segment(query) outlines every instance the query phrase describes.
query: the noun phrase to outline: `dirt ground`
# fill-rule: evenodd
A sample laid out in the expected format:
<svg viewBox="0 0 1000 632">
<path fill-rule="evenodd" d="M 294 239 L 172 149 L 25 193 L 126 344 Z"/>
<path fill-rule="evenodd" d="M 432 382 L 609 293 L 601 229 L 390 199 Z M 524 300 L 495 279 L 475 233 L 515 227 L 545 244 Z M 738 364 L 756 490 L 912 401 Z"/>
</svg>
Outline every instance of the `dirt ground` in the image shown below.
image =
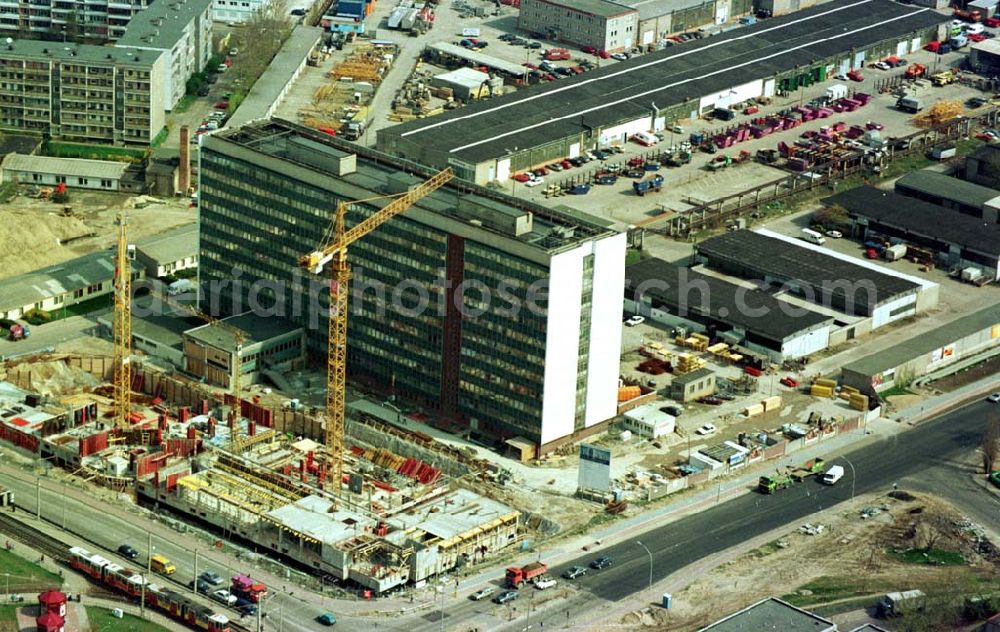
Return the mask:
<svg viewBox="0 0 1000 632">
<path fill-rule="evenodd" d="M 935 380 L 931 385 L 936 389 L 945 392 L 949 392 L 968 384 L 976 381 L 988 376 L 1000 373 L 1000 356 L 994 356 L 981 363 L 938 380 Z"/>
<path fill-rule="evenodd" d="M 627 614 L 620 623 L 632 629 L 693 630 L 767 597 L 778 597 L 827 617 L 837 612 L 852 612 L 855 618 L 868 616 L 864 609 L 875 604 L 880 595 L 893 590 L 920 589 L 928 595 L 928 602 L 939 600 L 942 605 L 961 603 L 961 595 L 996 590 L 1000 560 L 994 547 L 977 539 L 977 527 L 966 520 L 947 502 L 930 496 L 910 496 L 911 500 L 899 500 L 885 496 L 860 498 L 847 509 L 815 515 L 811 524 L 824 526 L 821 534 L 809 535 L 796 528 L 773 541 L 729 561 L 692 582 L 674 596 L 673 609 L 651 608 Z M 966 562 L 950 565 L 906 563 L 899 559 L 903 551 L 926 548 L 960 554 Z M 942 621 L 927 621 L 919 630 L 962 630 L 967 623 L 953 617 Z M 861 511 L 873 507 L 878 513 L 863 520 Z M 939 607 L 932 610 L 949 612 L 954 609 Z"/>
<path fill-rule="evenodd" d="M 187 198 L 164 199 L 96 191 L 74 191 L 70 191 L 70 201 L 65 205 L 20 195 L 0 208 L 0 241 L 5 247 L 0 254 L 0 278 L 18 275 L 111 247 L 115 244 L 115 216 L 123 207 L 129 210 L 129 238 L 133 243 L 166 230 L 195 221 L 197 210 L 189 208 Z M 72 208 L 72 216 L 64 216 L 62 212 L 64 205 Z"/>
</svg>

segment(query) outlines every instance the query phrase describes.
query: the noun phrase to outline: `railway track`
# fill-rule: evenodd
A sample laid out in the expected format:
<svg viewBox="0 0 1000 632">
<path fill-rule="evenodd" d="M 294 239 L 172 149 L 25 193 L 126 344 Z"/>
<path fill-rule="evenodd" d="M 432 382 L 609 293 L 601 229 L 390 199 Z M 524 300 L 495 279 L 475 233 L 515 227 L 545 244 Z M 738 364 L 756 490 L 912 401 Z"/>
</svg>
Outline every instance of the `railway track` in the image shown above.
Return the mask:
<svg viewBox="0 0 1000 632">
<path fill-rule="evenodd" d="M 57 540 L 36 529 L 17 520 L 9 515 L 0 513 L 0 532 L 50 557 L 54 560 L 65 562 L 67 548 Z"/>
</svg>

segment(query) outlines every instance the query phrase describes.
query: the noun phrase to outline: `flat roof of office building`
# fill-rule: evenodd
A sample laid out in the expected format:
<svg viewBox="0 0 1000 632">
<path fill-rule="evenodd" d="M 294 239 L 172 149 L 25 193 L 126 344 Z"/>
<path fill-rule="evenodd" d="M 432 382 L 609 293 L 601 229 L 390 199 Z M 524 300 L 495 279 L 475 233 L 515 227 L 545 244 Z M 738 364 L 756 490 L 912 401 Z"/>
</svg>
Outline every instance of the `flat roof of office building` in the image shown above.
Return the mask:
<svg viewBox="0 0 1000 632">
<path fill-rule="evenodd" d="M 136 246 L 137 250 L 157 264 L 170 263 L 197 255 L 198 245 L 198 224 L 196 222 L 178 227 L 138 241 Z"/>
<path fill-rule="evenodd" d="M 772 597 L 758 602 L 703 628 L 698 632 L 835 632 L 837 628 L 836 623 Z"/>
<path fill-rule="evenodd" d="M 900 275 L 890 274 L 876 270 L 873 265 L 840 257 L 794 239 L 757 231 L 737 230 L 710 238 L 696 245 L 696 253 L 708 258 L 711 263 L 731 264 L 752 272 L 756 277 L 783 280 L 794 280 L 817 289 L 828 289 L 832 297 L 847 298 L 845 283 L 854 284 L 861 282 L 874 289 L 874 297 L 867 291 L 862 292 L 870 308 L 894 297 L 917 291 L 921 285 Z"/>
<path fill-rule="evenodd" d="M 1000 257 L 1000 224 L 987 224 L 983 220 L 951 209 L 893 192 L 883 191 L 870 186 L 864 186 L 842 192 L 826 199 L 827 203 L 836 204 L 847 210 L 850 215 L 864 217 L 880 224 L 935 239 L 941 242 L 948 242 L 992 256 Z"/>
<path fill-rule="evenodd" d="M 122 37 L 117 40 L 116 46 L 170 50 L 176 45 L 193 19 L 209 10 L 214 0 L 156 0 L 130 20 Z"/>
<path fill-rule="evenodd" d="M 927 354 L 974 334 L 989 329 L 1000 324 L 1000 306 L 993 305 L 887 348 L 881 351 L 859 359 L 844 366 L 842 370 L 864 375 L 875 375 L 902 365 L 922 355 Z"/>
<path fill-rule="evenodd" d="M 220 320 L 226 325 L 244 332 L 245 336 L 244 347 L 269 340 L 292 333 L 301 328 L 297 325 L 281 317 L 275 316 L 259 316 L 249 311 Z M 231 330 L 211 324 L 207 324 L 185 331 L 184 335 L 203 343 L 223 350 L 232 350 L 236 344 L 236 336 Z"/>
<path fill-rule="evenodd" d="M 906 189 L 951 200 L 958 201 L 967 205 L 981 208 L 990 201 L 1000 197 L 1000 191 L 939 172 L 925 169 L 906 174 L 897 180 L 895 184 L 896 190 L 905 194 Z"/>
<path fill-rule="evenodd" d="M 29 58 L 43 60 L 74 61 L 91 64 L 126 65 L 145 68 L 152 66 L 164 52 L 159 50 L 143 50 L 135 48 L 123 48 L 86 44 L 55 42 L 40 40 L 17 39 L 0 47 L 0 58 L 13 58 L 18 59 Z"/>
<path fill-rule="evenodd" d="M 435 117 L 410 122 L 379 131 L 379 142 L 398 143 L 400 139 L 446 151 L 452 157 L 473 164 L 511 154 L 510 149 L 536 147 L 592 130 L 651 115 L 653 107 L 667 108 L 758 79 L 767 79 L 798 68 L 812 60 L 823 60 L 937 26 L 950 18 L 924 8 L 909 7 L 886 0 L 836 0 L 713 37 L 668 48 L 571 78 L 521 90 L 513 94 L 475 104 Z"/>
<path fill-rule="evenodd" d="M 606 0 L 535 0 L 537 1 L 557 7 L 562 7 L 577 12 L 587 13 L 595 16 L 604 17 L 613 17 L 623 15 L 632 12 L 632 8 L 623 4 Z"/>
<path fill-rule="evenodd" d="M 749 289 L 703 273 L 655 258 L 649 258 L 626 267 L 626 292 L 633 292 L 643 288 L 647 295 L 662 302 L 672 314 L 695 320 L 704 317 L 730 324 L 770 339 L 781 341 L 828 322 L 833 323 L 833 318 L 783 301 L 762 290 Z"/>
<path fill-rule="evenodd" d="M 591 239 L 608 237 L 618 234 L 611 222 L 568 208 L 557 210 L 456 178 L 449 183 L 418 201 L 406 215 L 414 221 L 421 221 L 444 230 L 457 229 L 483 235 L 490 244 L 502 239 L 523 246 L 516 252 L 530 258 L 540 252 L 548 256 L 579 245 Z M 288 162 L 296 168 L 335 178 L 354 196 L 367 197 L 386 194 L 392 184 L 415 185 L 432 177 L 436 170 L 280 119 L 269 119 L 235 128 L 222 130 L 204 139 L 202 149 L 237 155 L 216 142 L 232 143 L 258 153 Z M 331 172 L 329 162 L 352 154 L 356 156 L 356 170 L 350 174 L 336 175 Z M 519 220 L 530 221 L 531 229 L 517 234 L 511 227 Z"/>
</svg>

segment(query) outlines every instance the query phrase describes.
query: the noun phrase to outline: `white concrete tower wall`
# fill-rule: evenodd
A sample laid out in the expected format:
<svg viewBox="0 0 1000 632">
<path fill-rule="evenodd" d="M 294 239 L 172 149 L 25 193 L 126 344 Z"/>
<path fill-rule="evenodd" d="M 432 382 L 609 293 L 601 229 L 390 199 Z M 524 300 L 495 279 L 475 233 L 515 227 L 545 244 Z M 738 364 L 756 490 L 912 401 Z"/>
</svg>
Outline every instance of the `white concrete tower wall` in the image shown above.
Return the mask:
<svg viewBox="0 0 1000 632">
<path fill-rule="evenodd" d="M 615 416 L 617 412 L 617 392 L 621 351 L 623 302 L 625 277 L 626 235 L 622 233 L 599 241 L 594 244 L 593 295 L 588 370 L 587 402 L 585 426 L 589 427 Z"/>
<path fill-rule="evenodd" d="M 583 427 L 588 427 L 614 416 L 616 408 L 618 371 L 621 339 L 621 319 L 624 289 L 625 234 L 620 234 L 605 239 L 587 242 L 574 249 L 553 256 L 550 263 L 550 281 L 541 436 L 542 444 L 570 435 L 575 431 L 578 368 L 584 284 L 584 259 L 593 254 L 591 307 L 589 312 L 590 332 L 584 344 L 588 345 L 588 377 Z"/>
</svg>

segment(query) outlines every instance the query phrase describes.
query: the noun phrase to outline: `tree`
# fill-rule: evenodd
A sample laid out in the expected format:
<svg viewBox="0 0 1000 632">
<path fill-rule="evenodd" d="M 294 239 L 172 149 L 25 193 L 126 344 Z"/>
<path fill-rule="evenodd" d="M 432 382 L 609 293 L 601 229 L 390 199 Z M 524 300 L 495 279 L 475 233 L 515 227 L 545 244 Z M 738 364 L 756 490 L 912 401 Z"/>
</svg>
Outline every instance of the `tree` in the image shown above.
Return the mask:
<svg viewBox="0 0 1000 632">
<path fill-rule="evenodd" d="M 986 474 L 990 474 L 996 470 L 1000 464 L 1000 419 L 994 418 L 989 421 L 982 438 L 981 445 L 984 469 Z"/>
<path fill-rule="evenodd" d="M 839 205 L 834 204 L 830 205 L 825 205 L 813 213 L 812 217 L 812 221 L 828 229 L 833 228 L 850 228 L 851 222 L 847 210 Z"/>
</svg>

